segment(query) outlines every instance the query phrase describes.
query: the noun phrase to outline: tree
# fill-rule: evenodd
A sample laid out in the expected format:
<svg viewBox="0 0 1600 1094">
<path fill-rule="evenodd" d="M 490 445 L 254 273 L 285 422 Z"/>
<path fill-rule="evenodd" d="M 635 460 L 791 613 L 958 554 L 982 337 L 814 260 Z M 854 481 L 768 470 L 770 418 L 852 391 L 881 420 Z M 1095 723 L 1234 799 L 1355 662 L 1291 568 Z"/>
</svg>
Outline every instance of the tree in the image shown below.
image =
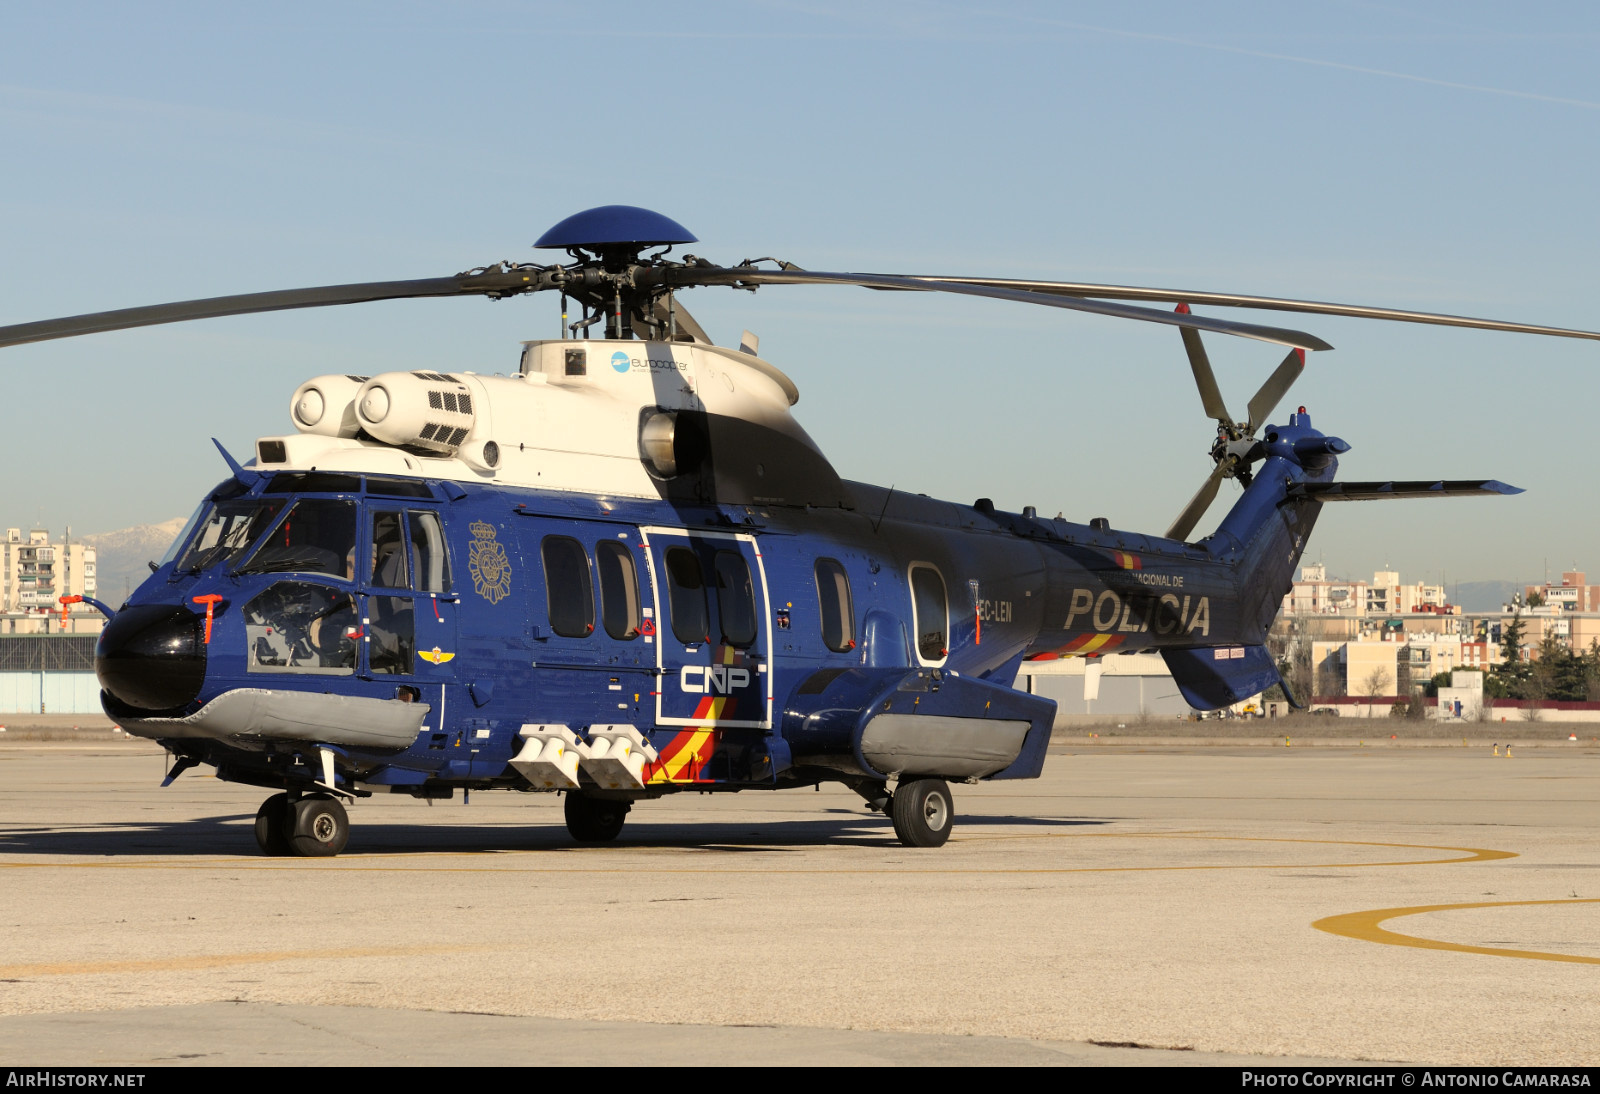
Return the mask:
<svg viewBox="0 0 1600 1094">
<path fill-rule="evenodd" d="M 1388 690 L 1393 682 L 1393 675 L 1387 667 L 1379 665 L 1375 667 L 1363 678 L 1361 686 L 1363 695 L 1367 696 L 1369 700 L 1369 719 L 1372 715 L 1372 709 L 1376 699 L 1380 696 L 1388 694 Z"/>
<path fill-rule="evenodd" d="M 1531 608 L 1535 608 L 1543 606 L 1546 602 L 1545 596 L 1542 592 L 1536 591 L 1528 593 L 1526 600 L 1527 606 Z"/>
<path fill-rule="evenodd" d="M 1407 718 L 1416 721 L 1423 721 L 1427 719 L 1429 707 L 1428 696 L 1422 691 L 1414 690 L 1406 711 Z"/>
<path fill-rule="evenodd" d="M 1590 648 L 1580 658 L 1583 668 L 1584 689 L 1583 700 L 1588 701 L 1600 701 L 1600 639 L 1591 640 Z"/>
<path fill-rule="evenodd" d="M 1523 682 L 1521 698 L 1528 701 L 1523 713 L 1528 721 L 1539 721 L 1544 701 L 1549 698 L 1554 688 L 1558 660 L 1563 650 L 1553 635 L 1546 635 L 1540 645 L 1538 655 L 1529 665 Z"/>
<path fill-rule="evenodd" d="M 1588 667 L 1583 655 L 1574 653 L 1565 643 L 1555 641 L 1544 644 L 1553 647 L 1549 698 L 1564 702 L 1581 701 L 1587 699 L 1588 685 Z M 1546 655 L 1542 647 L 1541 660 Z"/>
<path fill-rule="evenodd" d="M 1500 686 L 1494 690 L 1497 697 L 1526 698 L 1527 684 L 1530 673 L 1529 663 L 1523 659 L 1522 645 L 1525 628 L 1518 610 L 1513 616 L 1512 620 L 1503 626 L 1501 644 L 1502 662 L 1494 668 L 1492 675 Z M 1486 695 L 1490 691 L 1486 680 Z"/>
</svg>

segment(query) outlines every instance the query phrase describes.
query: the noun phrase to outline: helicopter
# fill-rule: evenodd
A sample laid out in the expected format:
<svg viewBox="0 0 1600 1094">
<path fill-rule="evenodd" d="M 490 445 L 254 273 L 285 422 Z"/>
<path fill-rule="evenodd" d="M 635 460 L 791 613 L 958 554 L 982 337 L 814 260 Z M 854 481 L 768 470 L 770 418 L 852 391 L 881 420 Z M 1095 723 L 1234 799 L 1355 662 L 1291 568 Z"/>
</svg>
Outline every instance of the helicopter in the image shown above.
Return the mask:
<svg viewBox="0 0 1600 1094">
<path fill-rule="evenodd" d="M 770 258 L 724 266 L 672 249 L 698 241 L 680 223 L 648 209 L 610 205 L 579 212 L 550 228 L 534 247 L 565 252 L 566 263 L 499 263 L 447 277 L 304 288 L 181 302 L 0 327 L 0 347 L 161 323 L 399 298 L 559 294 L 563 337 L 524 342 L 515 376 L 425 370 L 312 377 L 290 396 L 291 434 L 261 438 L 243 463 L 216 443 L 231 474 L 206 495 L 153 573 L 117 608 L 83 597 L 108 618 L 95 649 L 104 710 L 128 733 L 157 741 L 174 759 L 163 786 L 202 763 L 223 779 L 273 790 L 255 816 L 255 839 L 265 855 L 337 856 L 351 837 L 347 804 L 383 792 L 432 801 L 489 789 L 562 793 L 567 830 L 582 843 L 616 840 L 633 805 L 668 794 L 845 785 L 887 816 L 907 847 L 942 846 L 956 821 L 951 784 L 1039 777 L 1056 703 L 1014 687 L 1022 661 L 1085 657 L 1085 698 L 1094 698 L 1105 656 L 1158 651 L 1191 707 L 1212 710 L 1286 686 L 1264 640 L 1324 503 L 1520 493 L 1497 480 L 1345 482 L 1334 475 L 1347 442 L 1315 429 L 1304 405 L 1275 425 L 1268 420 L 1323 340 L 1302 331 L 1195 314 L 1198 305 L 1371 318 L 1591 339 L 1600 333 L 1428 313 L 1201 291 L 988 278 L 817 272 Z M 1161 535 L 998 510 L 987 498 L 966 505 L 844 480 L 791 413 L 800 392 L 747 332 L 739 347 L 716 346 L 676 297 L 680 289 L 821 284 L 993 298 L 1176 327 L 1215 437 L 1210 474 Z M 1275 343 L 1289 350 L 1236 420 L 1221 394 L 1200 335 L 1206 332 Z M 1227 478 L 1244 489 L 1213 533 L 1189 538 Z"/>
</svg>

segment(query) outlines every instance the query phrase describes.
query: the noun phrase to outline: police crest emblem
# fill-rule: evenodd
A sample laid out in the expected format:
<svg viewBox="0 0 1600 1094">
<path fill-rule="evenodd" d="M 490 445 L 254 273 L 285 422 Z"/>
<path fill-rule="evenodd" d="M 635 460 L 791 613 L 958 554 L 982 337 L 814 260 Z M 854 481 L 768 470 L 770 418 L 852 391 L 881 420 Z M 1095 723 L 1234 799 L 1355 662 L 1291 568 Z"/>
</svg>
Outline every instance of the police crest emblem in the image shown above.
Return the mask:
<svg viewBox="0 0 1600 1094">
<path fill-rule="evenodd" d="M 476 592 L 494 605 L 509 595 L 512 571 L 504 547 L 497 542 L 495 526 L 482 521 L 475 521 L 469 526 L 473 536 L 469 554 L 469 570 Z"/>
</svg>

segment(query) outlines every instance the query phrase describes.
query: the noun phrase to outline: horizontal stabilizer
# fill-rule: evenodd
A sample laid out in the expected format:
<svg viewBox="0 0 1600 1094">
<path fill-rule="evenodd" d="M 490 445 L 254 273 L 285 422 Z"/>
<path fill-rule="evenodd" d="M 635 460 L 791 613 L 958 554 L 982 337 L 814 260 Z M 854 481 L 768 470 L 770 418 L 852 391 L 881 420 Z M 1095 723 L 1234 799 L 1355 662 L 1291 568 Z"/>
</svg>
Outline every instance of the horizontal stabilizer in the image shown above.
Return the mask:
<svg viewBox="0 0 1600 1094">
<path fill-rule="evenodd" d="M 1520 494 L 1523 490 L 1495 480 L 1414 480 L 1410 481 L 1310 483 L 1294 484 L 1286 492 L 1289 498 L 1308 498 L 1320 502 L 1426 498 Z"/>
<path fill-rule="evenodd" d="M 1215 710 L 1250 698 L 1282 681 L 1276 664 L 1264 646 L 1226 646 L 1195 649 L 1164 649 L 1161 653 L 1185 701 L 1196 710 Z"/>
</svg>

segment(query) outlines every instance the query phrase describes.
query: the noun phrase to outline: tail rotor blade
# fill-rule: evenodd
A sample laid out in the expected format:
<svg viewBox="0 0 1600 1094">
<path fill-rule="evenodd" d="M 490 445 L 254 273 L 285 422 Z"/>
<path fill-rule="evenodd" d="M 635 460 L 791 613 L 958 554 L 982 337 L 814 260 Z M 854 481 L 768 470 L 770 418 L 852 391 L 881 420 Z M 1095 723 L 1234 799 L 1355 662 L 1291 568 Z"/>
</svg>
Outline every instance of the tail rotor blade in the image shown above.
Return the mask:
<svg viewBox="0 0 1600 1094">
<path fill-rule="evenodd" d="M 1225 405 L 1198 330 L 1186 327 L 1179 330 L 1206 414 L 1231 429 L 1233 420 Z M 1187 304 L 1180 303 L 1175 310 L 1181 314 L 1191 314 Z"/>
<path fill-rule="evenodd" d="M 1189 535 L 1215 499 L 1222 480 L 1228 476 L 1234 462 L 1231 456 L 1220 461 L 1166 533 L 1166 538 L 1187 541 Z"/>
<path fill-rule="evenodd" d="M 1303 371 L 1305 364 L 1305 352 L 1297 349 L 1289 353 L 1249 402 L 1247 409 L 1248 416 L 1247 433 L 1252 435 L 1266 420 L 1283 396 Z"/>
</svg>

